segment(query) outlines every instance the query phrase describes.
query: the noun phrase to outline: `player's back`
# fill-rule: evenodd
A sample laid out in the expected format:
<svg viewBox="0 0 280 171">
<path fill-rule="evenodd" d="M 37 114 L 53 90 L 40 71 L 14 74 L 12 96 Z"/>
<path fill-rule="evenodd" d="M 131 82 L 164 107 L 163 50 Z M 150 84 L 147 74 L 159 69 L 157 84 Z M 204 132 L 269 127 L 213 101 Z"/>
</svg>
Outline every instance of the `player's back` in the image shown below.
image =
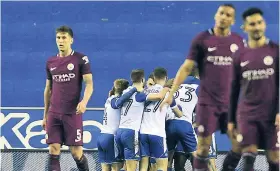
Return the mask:
<svg viewBox="0 0 280 171">
<path fill-rule="evenodd" d="M 167 107 L 165 107 L 161 110 L 159 110 L 159 107 L 162 101 L 163 100 L 159 101 L 148 101 L 146 102 L 141 125 L 140 133 L 143 134 L 157 135 L 158 136 L 164 137 L 166 136 L 165 131 L 165 120 L 167 112 Z M 154 85 L 144 91 L 148 94 L 153 93 L 159 93 L 163 88 L 164 87 L 158 84 L 156 84 Z"/>
<path fill-rule="evenodd" d="M 138 92 L 136 92 L 124 103 L 121 109 L 121 116 L 119 128 L 124 128 L 131 129 L 137 131 L 139 131 L 143 113 L 144 109 L 144 101 L 139 101 L 137 98 L 137 96 Z M 133 88 L 132 85 L 122 92 L 124 94 Z"/>
<path fill-rule="evenodd" d="M 174 97 L 178 106 L 181 106 L 183 114 L 183 116 L 179 118 L 180 117 L 174 117 L 174 119 L 179 120 L 184 120 L 190 123 L 192 123 L 193 117 L 193 113 L 196 105 L 198 101 L 198 92 L 199 88 L 200 80 L 192 76 L 189 76 L 184 83 L 185 84 L 181 84 L 178 90 L 174 95 Z"/>
<path fill-rule="evenodd" d="M 239 49 L 243 47 L 243 40 L 240 36 L 235 33 L 231 33 L 230 35 L 225 37 L 215 36 L 213 29 L 210 29 L 201 33 L 193 40 L 191 49 L 188 56 L 188 59 L 194 60 L 197 64 L 201 81 L 200 86 L 199 103 L 203 104 L 218 105 L 229 105 L 229 98 L 232 68 L 232 54 Z"/>
<path fill-rule="evenodd" d="M 101 130 L 101 133 L 115 134 L 119 126 L 120 119 L 121 113 L 121 109 L 119 108 L 114 109 L 111 104 L 113 99 L 117 98 L 117 96 L 113 95 L 106 100 L 104 113 L 103 122 L 103 126 Z"/>
<path fill-rule="evenodd" d="M 79 103 L 82 86 L 83 75 L 91 73 L 89 62 L 87 56 L 77 52 L 72 51 L 70 55 L 66 57 L 62 57 L 56 56 L 50 58 L 47 62 L 46 68 L 48 75 L 47 74 L 48 79 L 52 81 L 52 92 L 49 111 L 57 113 L 66 114 L 75 114 L 77 105 Z"/>
<path fill-rule="evenodd" d="M 241 113 L 243 117 L 248 117 L 254 119 L 258 119 L 262 120 L 267 119 L 275 120 L 276 106 L 278 94 L 279 84 L 279 46 L 271 41 L 267 41 L 267 43 L 263 47 L 251 49 L 252 48 L 246 48 L 238 54 L 236 54 L 236 59 L 235 63 L 236 71 L 240 70 L 239 75 L 240 82 L 241 86 L 241 91 L 240 100 L 238 108 L 238 113 Z"/>
</svg>

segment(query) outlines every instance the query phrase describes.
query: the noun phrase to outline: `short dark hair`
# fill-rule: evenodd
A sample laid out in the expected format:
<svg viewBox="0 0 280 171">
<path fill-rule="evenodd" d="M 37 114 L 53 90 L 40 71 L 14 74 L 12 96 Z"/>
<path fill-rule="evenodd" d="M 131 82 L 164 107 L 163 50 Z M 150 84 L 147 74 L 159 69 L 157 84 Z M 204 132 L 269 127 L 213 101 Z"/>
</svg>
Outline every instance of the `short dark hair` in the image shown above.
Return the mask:
<svg viewBox="0 0 280 171">
<path fill-rule="evenodd" d="M 163 78 L 167 77 L 167 70 L 165 68 L 159 67 L 157 68 L 155 68 L 153 72 L 154 78 L 157 79 L 165 79 Z"/>
<path fill-rule="evenodd" d="M 250 7 L 252 8 L 249 8 L 243 12 L 242 17 L 244 21 L 245 21 L 247 17 L 255 14 L 261 14 L 259 15 L 263 16 L 263 11 L 261 9 L 254 7 Z"/>
<path fill-rule="evenodd" d="M 127 89 L 129 85 L 129 81 L 125 79 L 118 79 L 116 80 L 115 81 L 116 87 L 114 87 L 114 93 L 122 94 L 123 90 Z"/>
<path fill-rule="evenodd" d="M 140 83 L 144 77 L 145 73 L 144 75 L 144 70 L 142 69 L 134 69 L 136 70 L 132 70 L 131 75 L 132 76 L 130 76 L 133 83 Z"/>
<path fill-rule="evenodd" d="M 63 25 L 65 26 L 60 26 L 60 27 L 56 29 L 56 33 L 60 33 L 63 32 L 68 33 L 73 39 L 73 31 L 70 27 Z"/>
<path fill-rule="evenodd" d="M 226 7 L 230 7 L 235 10 L 236 10 L 234 5 L 230 3 L 227 3 L 220 5 L 221 8 L 221 6 Z"/>
</svg>

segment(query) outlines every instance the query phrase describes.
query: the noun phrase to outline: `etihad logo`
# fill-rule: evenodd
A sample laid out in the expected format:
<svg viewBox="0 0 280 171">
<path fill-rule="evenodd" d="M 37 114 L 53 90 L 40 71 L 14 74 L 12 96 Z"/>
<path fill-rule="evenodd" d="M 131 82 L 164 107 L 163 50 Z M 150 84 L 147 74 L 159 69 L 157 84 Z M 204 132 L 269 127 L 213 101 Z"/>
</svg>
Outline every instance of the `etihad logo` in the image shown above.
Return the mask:
<svg viewBox="0 0 280 171">
<path fill-rule="evenodd" d="M 250 70 L 245 71 L 242 73 L 242 77 L 245 79 L 250 80 L 255 80 L 268 79 L 269 77 L 269 76 L 273 75 L 275 71 L 274 70 L 273 68 L 268 68 L 266 69 Z"/>
<path fill-rule="evenodd" d="M 63 74 L 53 75 L 52 77 L 54 81 L 59 82 L 68 82 L 72 79 L 75 78 L 75 74 L 74 73 L 70 73 L 68 74 Z"/>
<path fill-rule="evenodd" d="M 230 56 L 208 56 L 207 58 L 207 62 L 208 61 L 214 64 L 215 65 L 231 65 L 233 60 L 232 59 Z"/>
</svg>

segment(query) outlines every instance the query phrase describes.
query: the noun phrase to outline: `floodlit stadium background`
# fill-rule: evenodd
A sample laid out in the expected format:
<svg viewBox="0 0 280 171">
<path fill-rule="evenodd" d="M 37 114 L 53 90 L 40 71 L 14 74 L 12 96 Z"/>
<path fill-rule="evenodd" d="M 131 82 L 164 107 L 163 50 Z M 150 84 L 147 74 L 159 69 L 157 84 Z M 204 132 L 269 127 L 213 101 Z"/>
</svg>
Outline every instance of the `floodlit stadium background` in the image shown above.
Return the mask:
<svg viewBox="0 0 280 171">
<path fill-rule="evenodd" d="M 144 68 L 147 76 L 156 66 L 162 66 L 168 69 L 170 78 L 174 77 L 179 67 L 184 60 L 189 48 L 191 40 L 197 33 L 213 26 L 214 22 L 214 14 L 219 4 L 227 2 L 1 2 L 1 12 L 2 18 L 1 29 L 2 38 L 1 42 L 2 54 L 1 64 L 2 88 L 2 99 L 0 119 L 1 133 L 0 146 L 2 150 L 1 159 L 1 171 L 44 171 L 47 160 L 47 146 L 44 139 L 45 135 L 40 125 L 43 114 L 43 91 L 46 77 L 45 70 L 45 63 L 48 57 L 57 53 L 55 41 L 55 27 L 66 24 L 74 29 L 74 50 L 87 54 L 90 60 L 94 77 L 95 92 L 88 105 L 91 109 L 84 114 L 84 141 L 91 170 L 100 170 L 96 149 L 96 141 L 100 130 L 103 114 L 102 109 L 109 90 L 112 86 L 113 80 L 117 78 L 129 78 L 130 71 L 135 68 Z M 263 9 L 267 24 L 267 36 L 274 41 L 278 42 L 279 32 L 279 2 L 233 2 L 237 9 L 236 18 L 236 23 L 232 30 L 246 36 L 239 27 L 242 23 L 241 14 L 247 7 L 254 6 Z M 222 136 L 217 132 L 216 137 L 219 153 L 217 161 L 218 168 L 220 168 L 224 157 L 224 152 L 230 150 L 230 144 L 226 136 Z M 63 152 L 61 156 L 62 171 L 77 170 L 74 162 L 69 152 Z M 263 155 L 256 160 L 255 169 L 264 171 L 268 169 Z M 185 170 L 189 170 L 187 164 Z"/>
</svg>

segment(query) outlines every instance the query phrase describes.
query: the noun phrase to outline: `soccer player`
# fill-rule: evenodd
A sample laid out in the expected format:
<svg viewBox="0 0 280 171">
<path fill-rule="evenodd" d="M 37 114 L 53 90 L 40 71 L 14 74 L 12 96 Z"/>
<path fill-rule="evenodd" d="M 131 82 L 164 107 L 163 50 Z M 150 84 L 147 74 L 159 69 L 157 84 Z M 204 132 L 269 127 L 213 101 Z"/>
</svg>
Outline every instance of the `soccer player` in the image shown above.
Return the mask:
<svg viewBox="0 0 280 171">
<path fill-rule="evenodd" d="M 196 78 L 192 76 L 188 76 L 185 82 L 180 86 L 179 90 L 175 92 L 174 97 L 178 106 L 182 107 L 183 116 L 179 118 L 177 117 L 171 117 L 167 122 L 166 132 L 167 136 L 167 143 L 169 154 L 169 170 L 171 170 L 172 163 L 173 157 L 176 147 L 178 145 L 179 141 L 183 148 L 182 150 L 185 154 L 189 155 L 191 153 L 195 152 L 197 144 L 196 135 L 194 129 L 192 125 L 193 116 L 193 112 L 197 103 L 198 99 L 198 93 L 200 81 Z M 184 170 L 186 160 L 182 160 L 182 158 L 185 158 L 185 155 L 178 159 L 180 154 L 176 154 L 175 166 L 175 170 L 178 171 Z M 168 82 L 168 87 L 172 85 L 174 79 L 170 79 Z"/>
<path fill-rule="evenodd" d="M 170 94 L 174 94 L 190 73 L 196 64 L 198 68 L 201 82 L 200 83 L 199 95 L 197 107 L 197 117 L 196 121 L 198 125 L 198 142 L 197 151 L 194 160 L 194 170 L 198 170 L 200 171 L 207 170 L 209 148 L 211 144 L 212 134 L 219 128 L 223 134 L 226 132 L 227 124 L 227 115 L 229 108 L 229 102 L 232 65 L 232 54 L 242 47 L 243 47 L 243 42 L 241 37 L 235 33 L 231 32 L 231 25 L 233 25 L 235 21 L 235 8 L 230 4 L 223 4 L 218 9 L 215 15 L 215 25 L 213 29 L 210 29 L 199 34 L 192 42 L 188 57 L 187 58 L 178 71 L 171 90 Z M 230 151 L 224 161 L 223 168 L 224 171 L 231 171 L 236 167 L 241 157 L 241 152 L 237 142 L 231 136 L 232 144 L 232 151 Z M 161 106 L 172 103 L 172 96 L 170 95 L 164 100 Z"/>
<path fill-rule="evenodd" d="M 83 133 L 82 114 L 86 111 L 86 107 L 93 91 L 93 83 L 89 60 L 87 56 L 81 53 L 73 51 L 71 47 L 73 40 L 73 33 L 72 29 L 66 26 L 62 26 L 56 29 L 56 42 L 59 52 L 56 56 L 51 57 L 47 62 L 46 67 L 47 77 L 44 95 L 44 100 L 45 106 L 43 122 L 42 126 L 46 129 L 47 143 L 49 146 L 49 162 L 48 167 L 49 171 L 60 171 L 60 161 L 59 163 L 60 149 L 62 144 L 69 146 L 70 150 L 79 170 L 82 171 L 89 171 L 87 158 L 84 156 L 82 147 L 83 143 Z M 82 81 L 85 81 L 85 89 L 83 98 L 80 102 L 80 97 L 82 86 Z"/>
<path fill-rule="evenodd" d="M 115 83 L 114 84 L 113 89 L 109 92 L 109 96 L 107 100 L 106 99 L 103 121 L 103 126 L 101 130 L 101 134 L 98 138 L 97 145 L 98 146 L 99 158 L 102 167 L 102 171 L 110 171 L 112 168 L 112 171 L 119 171 L 124 163 L 122 161 L 118 161 L 115 157 L 115 145 L 114 136 L 119 126 L 120 116 L 121 112 L 120 108 L 123 104 L 129 98 L 136 92 L 136 88 L 129 91 L 124 95 L 122 97 L 123 90 L 127 89 L 129 85 L 128 81 L 124 79 L 118 79 L 113 82 Z"/>
<path fill-rule="evenodd" d="M 130 90 L 136 88 L 138 92 L 134 93 L 128 100 L 128 101 L 124 103 L 121 109 L 121 116 L 119 128 L 116 133 L 115 139 L 117 144 L 118 152 L 118 159 L 125 159 L 126 171 L 135 171 L 139 160 L 140 159 L 138 137 L 144 109 L 145 101 L 148 100 L 157 101 L 163 98 L 167 91 L 155 94 L 149 94 L 147 95 L 141 91 L 143 91 L 144 84 L 145 82 L 144 71 L 140 69 L 136 69 L 131 72 L 131 79 L 133 83 L 130 87 L 123 91 L 124 94 Z"/>
<path fill-rule="evenodd" d="M 248 35 L 248 41 L 244 49 L 238 52 L 234 56 L 234 63 L 230 113 L 229 122 L 231 132 L 237 121 L 237 128 L 240 133 L 236 138 L 241 141 L 242 153 L 244 160 L 242 170 L 247 171 L 252 170 L 258 149 L 265 149 L 267 153 L 267 159 L 270 171 L 279 171 L 279 141 L 277 144 L 277 131 L 279 131 L 279 106 L 279 45 L 271 41 L 265 36 L 266 22 L 263 16 L 263 12 L 258 8 L 248 8 L 243 14 L 243 29 Z"/>
<path fill-rule="evenodd" d="M 141 152 L 140 171 L 147 171 L 149 163 L 149 158 L 154 158 L 156 161 L 156 166 L 158 171 L 166 171 L 168 163 L 166 142 L 165 123 L 165 118 L 167 113 L 168 107 L 160 111 L 159 106 L 162 101 L 153 101 L 146 102 L 140 132 L 140 150 Z M 153 73 L 154 77 L 155 85 L 146 90 L 148 96 L 156 93 L 160 93 L 164 88 L 163 86 L 165 85 L 167 77 L 167 73 L 166 69 L 160 67 L 154 69 Z M 177 115 L 181 116 L 182 114 L 176 105 L 175 100 L 170 106 L 174 111 Z"/>
</svg>

